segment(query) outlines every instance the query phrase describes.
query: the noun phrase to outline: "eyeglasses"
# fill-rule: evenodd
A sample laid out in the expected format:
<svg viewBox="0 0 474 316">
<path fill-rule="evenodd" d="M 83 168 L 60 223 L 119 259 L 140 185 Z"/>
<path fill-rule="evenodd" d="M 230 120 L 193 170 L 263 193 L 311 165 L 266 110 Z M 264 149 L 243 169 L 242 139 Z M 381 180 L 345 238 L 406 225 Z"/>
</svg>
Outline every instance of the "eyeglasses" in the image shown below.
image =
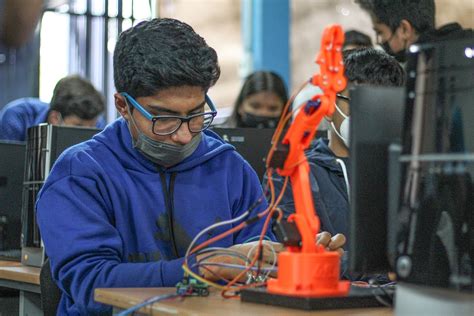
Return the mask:
<svg viewBox="0 0 474 316">
<path fill-rule="evenodd" d="M 210 112 L 199 113 L 187 116 L 165 115 L 161 115 L 153 116 L 147 111 L 132 97 L 128 93 L 124 92 L 120 94 L 125 97 L 128 102 L 142 114 L 146 118 L 152 121 L 152 131 L 154 135 L 164 136 L 172 134 L 178 130 L 184 122 L 187 122 L 189 131 L 193 133 L 197 133 L 209 128 L 214 118 L 218 114 L 213 103 L 209 97 L 205 94 L 205 101 L 211 110 Z"/>
</svg>

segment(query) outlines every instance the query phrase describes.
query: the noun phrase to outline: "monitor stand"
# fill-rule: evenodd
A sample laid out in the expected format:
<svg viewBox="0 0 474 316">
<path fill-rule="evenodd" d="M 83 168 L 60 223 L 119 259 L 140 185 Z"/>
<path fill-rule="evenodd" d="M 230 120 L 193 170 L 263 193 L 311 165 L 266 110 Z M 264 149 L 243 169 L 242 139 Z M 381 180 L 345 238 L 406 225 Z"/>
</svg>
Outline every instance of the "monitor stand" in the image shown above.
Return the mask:
<svg viewBox="0 0 474 316">
<path fill-rule="evenodd" d="M 245 289 L 241 291 L 241 301 L 246 302 L 257 303 L 269 305 L 273 305 L 282 307 L 307 310 L 318 310 L 339 309 L 356 308 L 379 307 L 386 306 L 376 299 L 376 295 L 383 295 L 383 292 L 377 288 L 366 288 L 352 285 L 348 296 L 340 297 L 307 297 L 289 296 L 278 294 L 268 293 L 266 287 L 262 287 Z"/>
<path fill-rule="evenodd" d="M 460 292 L 448 289 L 438 288 L 405 283 L 398 283 L 396 293 L 395 312 L 395 316 L 414 315 L 428 315 L 432 316 L 441 315 L 471 316 L 474 315 L 474 293 L 470 293 Z"/>
</svg>

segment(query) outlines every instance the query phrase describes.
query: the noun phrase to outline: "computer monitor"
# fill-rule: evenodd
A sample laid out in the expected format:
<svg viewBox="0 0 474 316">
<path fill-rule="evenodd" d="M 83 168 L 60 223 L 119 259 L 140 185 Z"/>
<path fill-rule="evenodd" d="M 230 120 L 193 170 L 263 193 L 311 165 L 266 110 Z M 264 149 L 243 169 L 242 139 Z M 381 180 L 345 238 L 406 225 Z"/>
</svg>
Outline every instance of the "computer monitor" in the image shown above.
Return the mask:
<svg viewBox="0 0 474 316">
<path fill-rule="evenodd" d="M 262 129 L 254 128 L 220 128 L 216 127 L 211 129 L 216 133 L 226 142 L 234 146 L 236 150 L 252 167 L 256 172 L 260 180 L 262 180 L 265 172 L 265 160 L 271 145 L 271 140 L 275 129 L 266 128 Z"/>
<path fill-rule="evenodd" d="M 15 249 L 20 249 L 21 223 L 21 212 L 22 190 L 23 179 L 25 160 L 25 143 L 21 143 L 0 141 L 0 231 L 0 251 Z"/>
<path fill-rule="evenodd" d="M 211 129 L 220 136 L 225 141 L 235 147 L 237 152 L 251 165 L 256 172 L 260 180 L 263 180 L 264 175 L 266 168 L 266 158 L 271 146 L 271 140 L 275 130 L 268 128 L 258 129 L 260 128 L 220 128 L 216 127 Z M 315 137 L 326 137 L 328 131 L 318 131 Z"/>
<path fill-rule="evenodd" d="M 388 148 L 391 143 L 400 143 L 402 130 L 405 99 L 405 89 L 400 87 L 387 87 L 359 86 L 350 90 L 351 105 L 350 144 L 350 177 L 351 181 L 350 194 L 350 233 L 348 238 L 351 251 L 349 252 L 350 270 L 357 273 L 373 273 L 386 272 L 391 269 L 387 255 L 387 227 L 388 191 Z"/>
</svg>

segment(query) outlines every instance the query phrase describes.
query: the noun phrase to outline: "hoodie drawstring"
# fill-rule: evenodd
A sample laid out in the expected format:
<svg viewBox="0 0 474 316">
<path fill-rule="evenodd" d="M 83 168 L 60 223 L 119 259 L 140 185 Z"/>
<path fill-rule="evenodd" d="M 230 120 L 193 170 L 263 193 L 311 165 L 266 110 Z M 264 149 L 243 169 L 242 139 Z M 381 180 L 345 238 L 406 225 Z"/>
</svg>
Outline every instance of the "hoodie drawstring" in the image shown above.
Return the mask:
<svg viewBox="0 0 474 316">
<path fill-rule="evenodd" d="M 174 185 L 175 181 L 176 173 L 171 173 L 170 179 L 169 188 L 168 188 L 165 174 L 159 170 L 159 173 L 162 185 L 162 188 L 165 200 L 167 210 L 168 218 L 169 231 L 171 243 L 171 247 L 174 254 L 175 259 L 179 258 L 179 254 L 178 249 L 175 238 L 173 213 L 174 207 L 173 199 L 174 191 Z"/>
<path fill-rule="evenodd" d="M 342 159 L 336 158 L 337 164 L 338 162 L 341 167 L 343 174 L 346 185 L 348 200 L 350 204 L 350 187 L 349 182 L 346 165 Z"/>
</svg>

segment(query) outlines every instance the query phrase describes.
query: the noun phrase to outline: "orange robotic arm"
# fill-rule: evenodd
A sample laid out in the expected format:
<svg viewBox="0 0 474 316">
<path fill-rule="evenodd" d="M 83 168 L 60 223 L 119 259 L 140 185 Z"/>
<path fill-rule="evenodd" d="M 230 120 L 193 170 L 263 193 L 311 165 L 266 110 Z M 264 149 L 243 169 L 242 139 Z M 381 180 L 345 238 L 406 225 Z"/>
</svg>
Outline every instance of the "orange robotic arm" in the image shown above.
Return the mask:
<svg viewBox="0 0 474 316">
<path fill-rule="evenodd" d="M 312 84 L 321 87 L 322 93 L 315 96 L 302 107 L 282 140 L 282 144 L 290 146 L 283 167 L 277 170 L 280 175 L 290 177 L 295 205 L 295 213 L 290 216 L 289 221 L 294 221 L 301 236 L 301 247 L 289 247 L 289 251 L 281 253 L 278 260 L 278 279 L 268 281 L 268 291 L 276 293 L 308 296 L 342 295 L 347 294 L 349 287 L 348 282 L 339 282 L 339 254 L 327 252 L 322 246 L 316 245 L 315 239 L 320 227 L 320 223 L 315 211 L 309 180 L 309 165 L 304 152 L 309 146 L 322 119 L 327 115 L 331 115 L 335 109 L 336 93 L 343 90 L 346 86 L 342 56 L 342 47 L 344 40 L 344 34 L 342 28 L 338 25 L 331 25 L 324 30 L 321 46 L 321 50 L 316 59 L 316 63 L 320 65 L 320 73 L 312 76 Z"/>
</svg>

